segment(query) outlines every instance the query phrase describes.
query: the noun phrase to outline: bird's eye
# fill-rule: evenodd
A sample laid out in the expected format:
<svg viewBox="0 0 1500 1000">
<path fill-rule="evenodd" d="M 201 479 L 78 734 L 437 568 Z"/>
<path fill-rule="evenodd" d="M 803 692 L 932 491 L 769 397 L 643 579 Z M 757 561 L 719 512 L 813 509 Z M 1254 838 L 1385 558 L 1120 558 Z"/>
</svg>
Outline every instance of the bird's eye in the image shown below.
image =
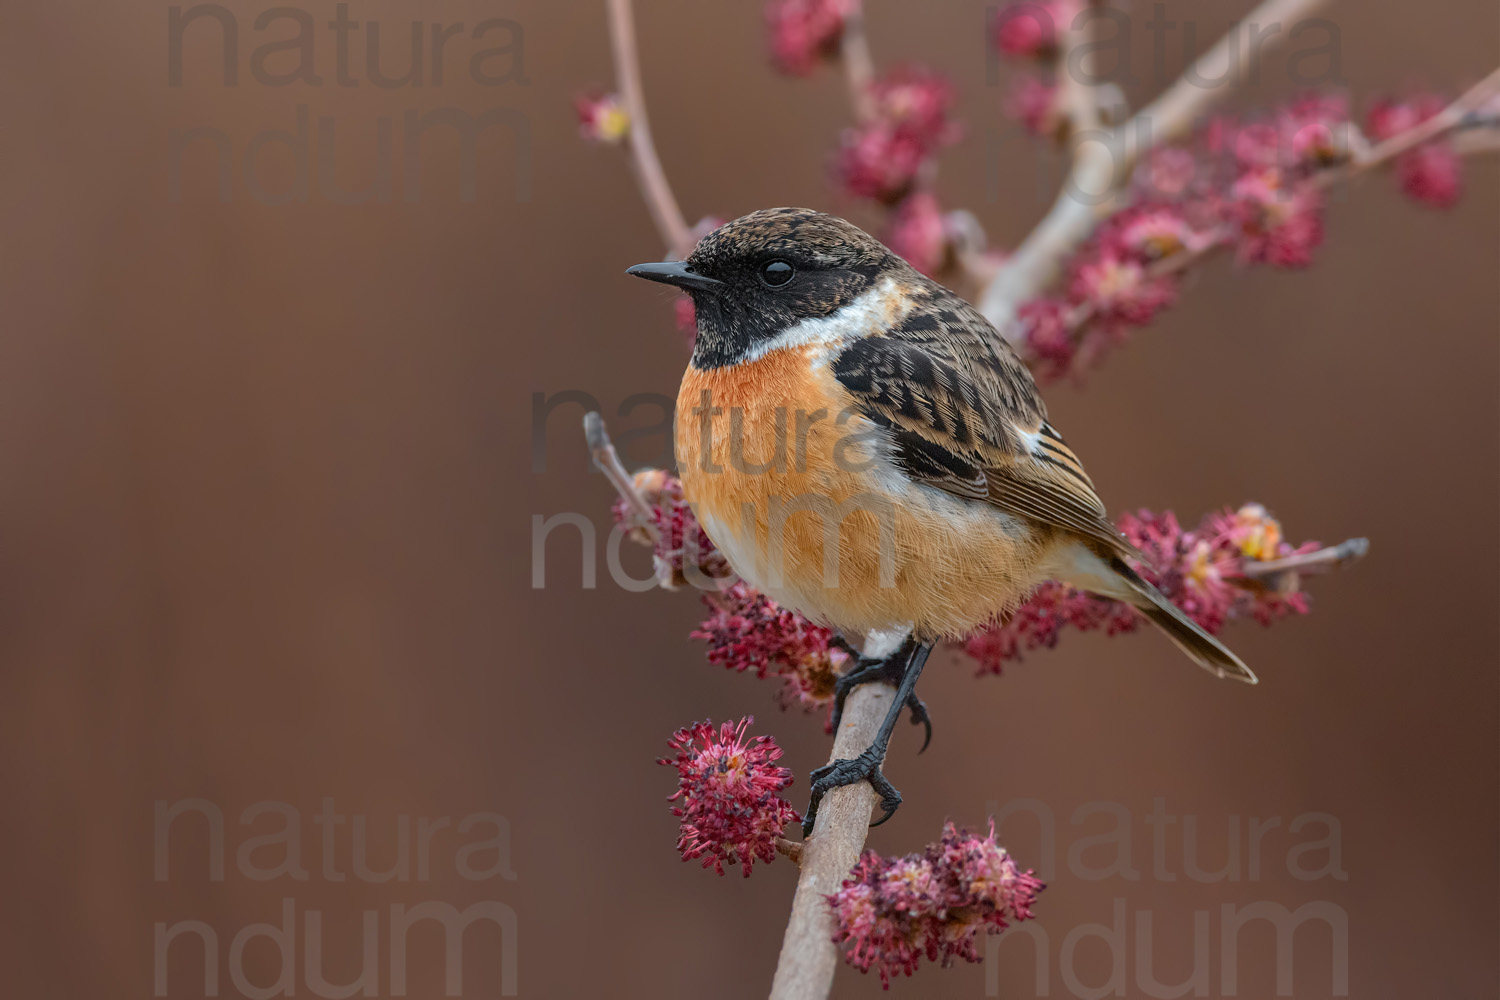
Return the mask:
<svg viewBox="0 0 1500 1000">
<path fill-rule="evenodd" d="M 785 285 L 794 275 L 795 271 L 792 265 L 785 261 L 780 259 L 767 262 L 760 268 L 760 278 L 766 285 L 774 287 Z"/>
</svg>

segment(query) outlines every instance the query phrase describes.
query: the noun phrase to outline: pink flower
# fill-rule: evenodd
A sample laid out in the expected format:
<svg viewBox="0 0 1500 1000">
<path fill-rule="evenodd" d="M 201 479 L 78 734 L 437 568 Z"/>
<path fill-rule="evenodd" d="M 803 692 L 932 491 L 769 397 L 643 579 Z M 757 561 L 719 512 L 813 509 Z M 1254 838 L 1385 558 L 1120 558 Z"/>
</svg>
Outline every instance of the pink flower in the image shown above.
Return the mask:
<svg viewBox="0 0 1500 1000">
<path fill-rule="evenodd" d="M 785 73 L 801 76 L 811 73 L 820 61 L 836 53 L 844 30 L 845 19 L 858 0 L 771 0 L 764 8 L 773 62 Z"/>
<path fill-rule="evenodd" d="M 1463 191 L 1461 161 L 1457 152 L 1448 143 L 1427 143 L 1397 157 L 1395 168 L 1402 190 L 1415 200 L 1437 208 L 1450 208 L 1459 200 Z"/>
<path fill-rule="evenodd" d="M 1462 175 L 1460 158 L 1447 139 L 1439 139 L 1422 144 L 1396 157 L 1395 170 L 1402 189 L 1409 197 L 1434 207 L 1447 208 L 1455 204 L 1462 194 Z M 1369 113 L 1367 124 L 1372 137 L 1379 142 L 1408 131 L 1438 114 L 1446 107 L 1446 102 L 1435 95 L 1424 94 L 1403 103 L 1386 99 L 1380 102 Z"/>
<path fill-rule="evenodd" d="M 1446 103 L 1434 95 L 1421 94 L 1408 101 L 1397 101 L 1389 98 L 1378 101 L 1368 113 L 1366 121 L 1371 138 L 1377 141 L 1384 141 L 1407 131 L 1441 111 Z"/>
<path fill-rule="evenodd" d="M 839 890 L 827 897 L 836 923 L 835 942 L 844 946 L 846 962 L 866 973 L 874 966 L 887 989 L 892 973 L 914 974 L 923 956 L 948 966 L 958 957 L 973 963 L 982 960 L 976 945 L 979 932 L 1000 933 L 1013 922 L 1031 918 L 1036 895 L 1045 887 L 1030 871 L 1022 872 L 1004 849 L 997 844 L 992 823 L 985 839 L 971 835 L 947 822 L 941 840 L 919 853 L 888 859 L 866 850 Z"/>
<path fill-rule="evenodd" d="M 1005 661 L 1022 659 L 1025 652 L 1054 647 L 1064 626 L 1083 631 L 1091 631 L 1103 628 L 1110 635 L 1133 631 L 1139 620 L 1134 611 L 1126 605 L 1071 588 L 1058 582 L 1049 582 L 1042 585 L 1001 624 L 976 632 L 963 642 L 963 650 L 978 661 L 980 674 L 1001 674 Z"/>
<path fill-rule="evenodd" d="M 1308 94 L 1293 100 L 1278 116 L 1279 127 L 1286 142 L 1291 164 L 1312 169 L 1321 169 L 1341 163 L 1349 157 L 1357 129 L 1351 122 L 1347 100 L 1338 95 Z"/>
<path fill-rule="evenodd" d="M 744 717 L 738 724 L 726 722 L 716 731 L 710 722 L 699 722 L 675 732 L 668 744 L 676 756 L 658 760 L 659 764 L 676 767 L 679 774 L 678 789 L 668 801 L 681 801 L 670 811 L 682 820 L 677 848 L 685 861 L 706 855 L 703 868 L 713 867 L 722 876 L 726 865 L 742 864 L 744 876 L 749 877 L 755 858 L 767 863 L 775 858 L 775 843 L 787 824 L 801 821 L 798 812 L 777 793 L 793 782 L 791 770 L 774 764 L 783 754 L 770 735 L 746 741 L 745 734 L 754 717 Z"/>
<path fill-rule="evenodd" d="M 629 132 L 630 119 L 619 96 L 614 94 L 595 94 L 575 98 L 574 105 L 579 123 L 580 134 L 587 140 L 608 144 L 620 143 Z"/>
<path fill-rule="evenodd" d="M 1245 121 L 1222 115 L 1211 120 L 1202 135 L 1203 150 L 1210 154 L 1227 154 L 1232 164 L 1242 171 L 1283 170 L 1300 177 L 1347 160 L 1358 137 L 1356 128 L 1350 121 L 1346 100 L 1337 95 L 1309 94 L 1297 98 L 1263 118 Z"/>
<path fill-rule="evenodd" d="M 929 145 L 914 131 L 889 122 L 878 121 L 844 131 L 841 146 L 835 158 L 834 170 L 837 180 L 852 194 L 888 202 L 895 202 L 908 190 L 930 151 Z"/>
<path fill-rule="evenodd" d="M 924 162 L 941 147 L 957 139 L 959 128 L 948 116 L 954 96 L 951 85 L 938 75 L 912 68 L 895 72 L 871 86 L 871 94 L 875 112 L 873 120 L 845 130 L 833 167 L 837 180 L 852 194 L 893 204 L 907 194 Z"/>
<path fill-rule="evenodd" d="M 957 125 L 949 117 L 955 97 L 953 85 L 941 75 L 919 68 L 907 67 L 892 72 L 872 85 L 871 94 L 876 118 L 904 129 L 932 148 L 957 138 Z"/>
<path fill-rule="evenodd" d="M 711 578 L 722 578 L 731 575 L 727 563 L 700 526 L 683 494 L 681 481 L 669 473 L 655 469 L 646 469 L 636 474 L 633 482 L 651 510 L 650 522 L 658 536 L 654 549 L 654 558 L 659 578 L 669 585 L 680 586 L 687 582 L 685 564 L 690 560 L 702 575 Z M 628 537 L 650 545 L 651 536 L 641 518 L 630 504 L 620 497 L 611 507 L 616 521 L 628 527 Z"/>
<path fill-rule="evenodd" d="M 1192 152 L 1179 146 L 1164 146 L 1151 151 L 1141 166 L 1136 179 L 1137 187 L 1143 190 L 1147 198 L 1176 199 L 1187 195 L 1203 184 L 1206 172 Z"/>
<path fill-rule="evenodd" d="M 1308 613 L 1307 597 L 1293 577 L 1284 590 L 1269 590 L 1245 572 L 1246 565 L 1315 550 L 1318 543 L 1310 542 L 1295 548 L 1284 541 L 1280 524 L 1260 504 L 1247 504 L 1237 509 L 1211 513 L 1193 530 L 1184 530 L 1172 513 L 1155 514 L 1145 510 L 1121 516 L 1116 523 L 1122 534 L 1146 556 L 1138 571 L 1208 632 L 1217 633 L 1230 618 L 1251 617 L 1264 624 L 1286 615 Z M 960 646 L 978 662 L 979 674 L 1000 674 L 1006 662 L 1021 660 L 1025 652 L 1054 646 L 1065 627 L 1083 631 L 1103 629 L 1109 636 L 1135 630 L 1141 619 L 1131 607 L 1050 581 L 1040 587 L 1004 621 L 975 632 Z"/>
<path fill-rule="evenodd" d="M 1111 240 L 1126 256 L 1146 262 L 1162 259 L 1183 250 L 1199 250 L 1206 244 L 1206 238 L 1197 233 L 1188 223 L 1180 208 L 1166 204 L 1147 204 L 1121 213 L 1111 220 L 1104 239 Z"/>
<path fill-rule="evenodd" d="M 836 678 L 848 662 L 847 654 L 831 645 L 833 632 L 782 606 L 740 581 L 722 592 L 703 596 L 711 613 L 690 636 L 708 642 L 708 660 L 739 672 L 751 671 L 758 677 L 775 676 L 785 680 L 779 699 L 786 708 L 797 704 L 808 710 L 831 710 Z"/>
<path fill-rule="evenodd" d="M 1057 129 L 1059 122 L 1057 111 L 1058 88 L 1055 82 L 1033 74 L 1017 74 L 1013 79 L 1003 107 L 1006 114 L 1020 122 L 1027 132 L 1041 136 L 1052 135 Z"/>
<path fill-rule="evenodd" d="M 1068 318 L 1070 310 L 1068 303 L 1054 298 L 1035 299 L 1021 306 L 1017 315 L 1029 352 L 1029 360 L 1035 362 L 1039 379 L 1050 380 L 1067 372 L 1073 363 L 1076 347 Z"/>
<path fill-rule="evenodd" d="M 1011 56 L 1033 58 L 1051 57 L 1057 53 L 1060 32 L 1068 28 L 1079 10 L 1078 4 L 1072 0 L 1023 0 L 1010 4 L 1000 11 L 994 22 L 992 41 L 998 51 Z"/>
<path fill-rule="evenodd" d="M 1153 277 L 1141 262 L 1129 259 L 1112 247 L 1100 249 L 1096 254 L 1084 257 L 1075 263 L 1070 284 L 1070 294 L 1075 301 L 1085 302 L 1092 306 L 1095 316 L 1103 323 L 1117 322 L 1133 325 L 1146 324 L 1158 311 L 1175 301 L 1176 287 L 1169 277 Z"/>
<path fill-rule="evenodd" d="M 948 240 L 940 207 L 935 196 L 929 192 L 919 190 L 908 195 L 895 208 L 891 214 L 884 241 L 890 249 L 905 259 L 918 270 L 929 275 L 935 274 L 944 262 L 948 252 Z"/>
<path fill-rule="evenodd" d="M 1308 183 L 1297 183 L 1288 188 L 1281 170 L 1267 169 L 1245 172 L 1232 187 L 1232 202 L 1241 230 L 1239 254 L 1241 260 L 1288 268 L 1304 267 L 1311 263 L 1312 255 L 1323 239 L 1322 198 L 1317 189 Z"/>
</svg>

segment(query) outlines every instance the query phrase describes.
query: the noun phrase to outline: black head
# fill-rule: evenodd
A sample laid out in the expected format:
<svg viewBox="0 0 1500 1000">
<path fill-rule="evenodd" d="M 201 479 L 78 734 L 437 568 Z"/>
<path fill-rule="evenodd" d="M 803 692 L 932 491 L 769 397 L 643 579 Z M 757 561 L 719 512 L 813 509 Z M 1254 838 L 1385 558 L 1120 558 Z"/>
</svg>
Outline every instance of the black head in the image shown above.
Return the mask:
<svg viewBox="0 0 1500 1000">
<path fill-rule="evenodd" d="M 801 208 L 777 208 L 755 212 L 728 223 L 707 235 L 685 261 L 638 265 L 627 270 L 629 274 L 682 287 L 693 297 L 698 333 L 691 364 L 702 370 L 738 362 L 758 345 L 803 320 L 827 316 L 866 292 L 886 272 L 908 269 L 904 262 L 871 236 L 839 217 Z"/>
</svg>

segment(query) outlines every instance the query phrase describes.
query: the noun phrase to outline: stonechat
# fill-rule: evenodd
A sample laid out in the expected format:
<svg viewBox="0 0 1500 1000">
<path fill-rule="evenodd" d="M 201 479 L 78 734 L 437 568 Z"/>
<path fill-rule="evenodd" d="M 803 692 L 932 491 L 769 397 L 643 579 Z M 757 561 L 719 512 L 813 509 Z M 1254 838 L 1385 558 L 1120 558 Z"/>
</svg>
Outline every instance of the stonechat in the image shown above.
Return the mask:
<svg viewBox="0 0 1500 1000">
<path fill-rule="evenodd" d="M 685 289 L 696 308 L 697 338 L 677 402 L 674 446 L 684 491 L 709 538 L 743 579 L 777 601 L 850 637 L 902 629 L 907 637 L 889 658 L 860 660 L 839 679 L 834 721 L 853 686 L 878 679 L 897 684 L 897 696 L 872 745 L 855 759 L 839 759 L 814 771 L 805 828 L 810 832 L 821 797 L 831 788 L 868 779 L 882 800 L 884 823 L 902 800 L 881 771 L 892 730 L 906 706 L 918 722 L 928 721 L 914 688 L 934 642 L 965 635 L 1007 614 L 1042 582 L 1053 580 L 1130 604 L 1165 633 L 1191 660 L 1217 676 L 1257 682 L 1243 662 L 1179 610 L 1125 561 L 1141 556 L 1113 526 L 1080 460 L 1052 425 L 1029 370 L 991 324 L 962 298 L 923 275 L 868 234 L 840 218 L 806 209 L 777 208 L 746 215 L 706 235 L 686 260 L 638 265 L 626 273 Z"/>
</svg>

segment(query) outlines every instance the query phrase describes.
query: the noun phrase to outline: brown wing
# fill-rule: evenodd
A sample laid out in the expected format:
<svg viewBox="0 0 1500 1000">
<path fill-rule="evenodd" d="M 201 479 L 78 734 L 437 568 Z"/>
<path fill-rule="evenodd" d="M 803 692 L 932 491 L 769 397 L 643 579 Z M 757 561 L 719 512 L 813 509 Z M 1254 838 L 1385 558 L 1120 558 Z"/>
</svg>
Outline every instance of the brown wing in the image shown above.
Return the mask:
<svg viewBox="0 0 1500 1000">
<path fill-rule="evenodd" d="M 866 337 L 847 348 L 833 361 L 832 372 L 865 416 L 891 430 L 902 470 L 916 480 L 968 499 L 987 502 L 1009 513 L 1063 528 L 1103 544 L 1110 552 L 1138 555 L 1112 524 L 1079 460 L 1047 422 L 1045 409 L 1029 371 L 995 330 L 976 310 L 940 286 L 932 285 L 916 296 L 917 308 L 898 325 L 881 335 Z"/>
</svg>

